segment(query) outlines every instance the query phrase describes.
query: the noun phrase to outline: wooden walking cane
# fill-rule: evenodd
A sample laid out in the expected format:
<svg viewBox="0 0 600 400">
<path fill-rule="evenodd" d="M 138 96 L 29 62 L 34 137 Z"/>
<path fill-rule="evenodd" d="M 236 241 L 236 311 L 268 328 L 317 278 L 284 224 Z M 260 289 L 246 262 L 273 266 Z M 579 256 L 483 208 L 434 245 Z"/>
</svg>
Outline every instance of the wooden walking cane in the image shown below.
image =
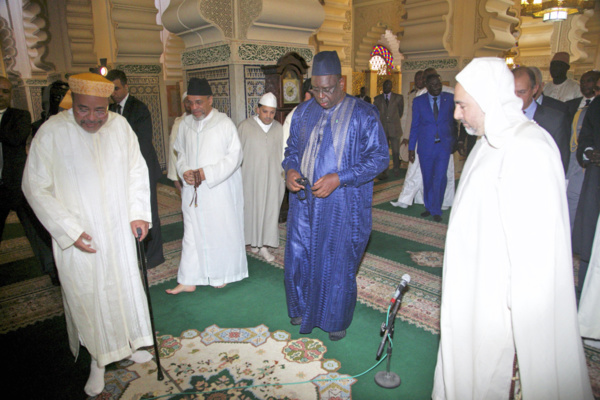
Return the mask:
<svg viewBox="0 0 600 400">
<path fill-rule="evenodd" d="M 154 348 L 157 367 L 157 381 L 163 381 L 164 377 L 160 362 L 160 357 L 156 335 L 151 300 L 149 290 L 149 286 L 147 272 L 146 258 L 144 246 L 140 239 L 142 234 L 141 228 L 136 228 L 137 236 L 136 240 L 139 260 L 140 262 L 145 291 L 147 300 L 152 331 L 154 344 Z"/>
</svg>

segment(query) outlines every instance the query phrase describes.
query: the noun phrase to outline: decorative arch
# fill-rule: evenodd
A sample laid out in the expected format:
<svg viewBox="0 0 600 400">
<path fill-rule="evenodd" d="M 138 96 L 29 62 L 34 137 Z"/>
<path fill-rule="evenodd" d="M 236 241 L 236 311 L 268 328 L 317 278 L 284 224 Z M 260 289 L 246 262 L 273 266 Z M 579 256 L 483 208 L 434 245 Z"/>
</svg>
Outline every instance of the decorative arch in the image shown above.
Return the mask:
<svg viewBox="0 0 600 400">
<path fill-rule="evenodd" d="M 30 64 L 33 73 L 43 73 L 54 70 L 54 65 L 45 61 L 48 49 L 47 45 L 50 40 L 50 36 L 48 30 L 47 11 L 39 1 L 23 1 L 23 25 Z"/>
<path fill-rule="evenodd" d="M 21 75 L 15 68 L 16 64 L 17 49 L 15 40 L 11 29 L 7 20 L 1 17 L 0 18 L 0 45 L 1 47 L 5 70 L 9 79 L 20 79 Z"/>
<path fill-rule="evenodd" d="M 394 59 L 395 67 L 399 69 L 401 64 L 401 60 L 404 58 L 399 49 L 400 45 L 400 41 L 397 35 L 392 32 L 388 25 L 380 21 L 368 31 L 359 45 L 355 56 L 354 65 L 354 70 L 358 70 L 369 69 L 369 61 L 374 47 L 379 44 L 385 46 L 391 53 Z"/>
<path fill-rule="evenodd" d="M 178 36 L 169 32 L 165 39 L 163 56 L 164 74 L 164 79 L 183 80 L 182 59 L 182 54 L 185 48 L 184 41 Z"/>
<path fill-rule="evenodd" d="M 370 28 L 361 41 L 357 49 L 354 60 L 354 70 L 358 70 L 369 69 L 369 62 L 373 48 L 381 39 L 382 35 L 384 35 L 387 29 L 387 25 L 380 22 Z"/>
</svg>

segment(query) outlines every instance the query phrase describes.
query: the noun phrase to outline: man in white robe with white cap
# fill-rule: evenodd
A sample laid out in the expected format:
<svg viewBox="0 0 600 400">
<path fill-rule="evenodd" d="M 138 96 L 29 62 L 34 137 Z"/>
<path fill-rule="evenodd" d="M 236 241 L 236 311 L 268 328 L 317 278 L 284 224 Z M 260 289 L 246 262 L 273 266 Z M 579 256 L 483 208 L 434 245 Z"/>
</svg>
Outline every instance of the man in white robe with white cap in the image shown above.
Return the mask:
<svg viewBox="0 0 600 400">
<path fill-rule="evenodd" d="M 470 134 L 481 136 L 465 163 L 450 218 L 445 247 L 440 328 L 441 336 L 432 399 L 479 400 L 508 399 L 513 375 L 513 365 L 517 365 L 521 394 L 524 399 L 593 399 L 577 318 L 564 173 L 558 149 L 552 137 L 534 122 L 528 120 L 521 110 L 522 102 L 514 93 L 514 79 L 504 60 L 496 58 L 476 58 L 457 75 L 455 118 L 460 120 Z"/>
<path fill-rule="evenodd" d="M 153 340 L 147 303 L 137 263 L 135 238 L 141 229 L 140 241 L 147 235 L 151 219 L 150 192 L 148 170 L 140 149 L 137 137 L 125 118 L 108 110 L 109 98 L 115 85 L 98 74 L 85 73 L 69 77 L 73 108 L 55 115 L 41 126 L 32 142 L 24 174 L 22 187 L 29 203 L 44 226 L 52 236 L 54 254 L 61 284 L 70 345 L 73 355 L 78 356 L 80 343 L 86 347 L 92 358 L 90 376 L 84 390 L 89 397 L 102 393 L 104 386 L 104 371 L 107 364 L 128 358 L 136 362 L 148 362 L 152 357 L 149 352 L 137 348 L 153 345 Z"/>
<path fill-rule="evenodd" d="M 251 246 L 252 253 L 259 253 L 267 262 L 274 261 L 274 257 L 266 247 L 278 248 L 279 244 L 279 231 L 278 227 L 279 213 L 285 190 L 285 185 L 281 163 L 283 159 L 281 151 L 283 144 L 283 127 L 278 121 L 274 120 L 278 101 L 273 93 L 266 93 L 261 98 L 256 109 L 256 115 L 246 119 L 238 127 L 244 158 L 241 168 L 244 193 L 244 217 L 245 243 Z"/>
<path fill-rule="evenodd" d="M 236 127 L 228 116 L 212 107 L 213 102 L 212 89 L 206 79 L 191 78 L 188 85 L 187 96 L 190 103 L 191 115 L 184 117 L 180 124 L 174 148 L 177 153 L 177 173 L 183 178 L 182 195 L 182 209 L 184 224 L 181 259 L 177 279 L 178 284 L 175 288 L 166 290 L 170 294 L 195 291 L 197 285 L 208 285 L 218 288 L 248 277 L 247 261 L 244 240 L 244 204 L 241 173 L 242 151 Z"/>
</svg>

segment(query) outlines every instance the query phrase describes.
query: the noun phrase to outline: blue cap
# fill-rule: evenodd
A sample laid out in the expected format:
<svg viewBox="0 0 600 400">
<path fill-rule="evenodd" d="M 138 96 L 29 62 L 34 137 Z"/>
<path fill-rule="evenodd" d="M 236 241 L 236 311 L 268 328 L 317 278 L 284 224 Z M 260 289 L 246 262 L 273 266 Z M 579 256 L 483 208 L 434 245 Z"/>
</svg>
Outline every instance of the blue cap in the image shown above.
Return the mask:
<svg viewBox="0 0 600 400">
<path fill-rule="evenodd" d="M 341 74 L 341 64 L 338 55 L 336 51 L 322 51 L 315 55 L 313 62 L 312 76 L 336 75 Z"/>
</svg>

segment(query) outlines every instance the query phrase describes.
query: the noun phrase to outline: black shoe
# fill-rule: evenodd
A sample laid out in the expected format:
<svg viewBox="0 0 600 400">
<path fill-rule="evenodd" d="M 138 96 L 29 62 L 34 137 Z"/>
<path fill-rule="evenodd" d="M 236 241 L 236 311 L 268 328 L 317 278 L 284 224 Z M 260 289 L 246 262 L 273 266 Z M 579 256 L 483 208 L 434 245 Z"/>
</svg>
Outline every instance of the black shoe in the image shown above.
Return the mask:
<svg viewBox="0 0 600 400">
<path fill-rule="evenodd" d="M 433 219 L 436 222 L 440 222 L 442 221 L 442 217 L 439 215 L 435 215 L 434 214 Z"/>
<path fill-rule="evenodd" d="M 431 215 L 432 214 L 428 211 L 425 211 L 420 214 L 423 217 L 427 217 Z"/>
<path fill-rule="evenodd" d="M 385 171 L 381 173 L 376 177 L 380 180 L 384 180 L 388 178 L 387 171 Z"/>
<path fill-rule="evenodd" d="M 329 339 L 332 341 L 338 341 L 342 339 L 346 336 L 346 332 L 344 329 L 343 331 L 331 332 L 329 334 Z"/>
<path fill-rule="evenodd" d="M 50 273 L 49 276 L 51 280 L 52 285 L 55 286 L 60 286 L 60 282 L 58 277 L 57 274 L 53 273 Z"/>
<path fill-rule="evenodd" d="M 302 321 L 302 317 L 295 317 L 290 319 L 290 323 L 293 325 L 301 325 Z"/>
</svg>

